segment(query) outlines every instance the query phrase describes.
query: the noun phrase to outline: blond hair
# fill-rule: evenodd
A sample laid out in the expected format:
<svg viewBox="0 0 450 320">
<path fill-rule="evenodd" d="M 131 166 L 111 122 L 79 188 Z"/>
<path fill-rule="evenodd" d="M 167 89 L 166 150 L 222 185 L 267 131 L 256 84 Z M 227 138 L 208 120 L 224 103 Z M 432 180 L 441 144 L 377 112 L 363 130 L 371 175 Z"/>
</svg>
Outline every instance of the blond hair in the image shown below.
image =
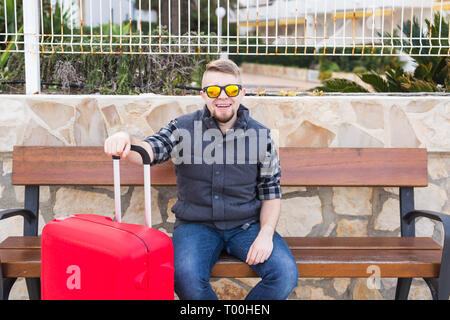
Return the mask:
<svg viewBox="0 0 450 320">
<path fill-rule="evenodd" d="M 205 71 L 203 75 L 202 82 L 203 82 L 206 73 L 210 71 L 215 72 L 219 72 L 224 73 L 231 74 L 237 77 L 240 84 L 241 82 L 241 77 L 239 68 L 232 60 L 226 59 L 217 59 L 219 60 L 214 60 L 208 63 L 206 67 Z"/>
</svg>

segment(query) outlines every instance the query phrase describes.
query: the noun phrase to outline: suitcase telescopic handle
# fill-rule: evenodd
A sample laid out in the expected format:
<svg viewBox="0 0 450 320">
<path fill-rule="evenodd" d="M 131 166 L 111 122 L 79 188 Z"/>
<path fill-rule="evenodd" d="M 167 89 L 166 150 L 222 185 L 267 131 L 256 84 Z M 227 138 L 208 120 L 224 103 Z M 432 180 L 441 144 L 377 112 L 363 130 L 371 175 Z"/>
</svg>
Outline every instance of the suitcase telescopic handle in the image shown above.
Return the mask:
<svg viewBox="0 0 450 320">
<path fill-rule="evenodd" d="M 141 155 L 143 161 L 144 167 L 144 179 L 145 211 L 145 218 L 147 227 L 151 228 L 152 224 L 151 219 L 151 189 L 150 166 L 151 161 L 149 155 L 147 151 L 143 147 L 135 145 L 131 145 L 130 150 L 137 152 Z M 114 174 L 114 187 L 115 209 L 115 216 L 117 222 L 121 222 L 121 205 L 120 182 L 120 156 L 112 156 L 113 160 Z"/>
<path fill-rule="evenodd" d="M 130 150 L 137 152 L 141 155 L 143 162 L 144 166 L 146 164 L 150 164 L 150 157 L 148 153 L 143 147 L 135 145 L 131 145 Z M 112 156 L 112 158 L 116 160 L 120 160 L 120 156 Z"/>
</svg>

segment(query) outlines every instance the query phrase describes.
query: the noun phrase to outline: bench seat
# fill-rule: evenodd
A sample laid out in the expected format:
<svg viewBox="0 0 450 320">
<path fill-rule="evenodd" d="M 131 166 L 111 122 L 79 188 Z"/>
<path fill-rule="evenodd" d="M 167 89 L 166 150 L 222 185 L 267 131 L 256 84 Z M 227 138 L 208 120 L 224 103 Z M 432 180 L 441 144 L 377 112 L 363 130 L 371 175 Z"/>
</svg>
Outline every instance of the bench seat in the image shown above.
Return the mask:
<svg viewBox="0 0 450 320">
<path fill-rule="evenodd" d="M 442 247 L 429 238 L 417 237 L 378 237 L 364 238 L 342 237 L 321 238 L 315 237 L 285 237 L 297 263 L 300 277 L 310 278 L 331 277 L 368 277 L 373 274 L 366 269 L 373 264 L 379 267 L 381 277 L 427 277 L 434 278 L 439 276 L 442 252 Z M 26 277 L 35 278 L 40 277 L 40 237 L 10 237 L 0 244 L 0 258 L 3 268 L 4 277 Z M 211 277 L 230 277 L 237 278 L 257 276 L 249 266 L 241 261 L 227 254 L 223 253 L 211 272 Z"/>
</svg>

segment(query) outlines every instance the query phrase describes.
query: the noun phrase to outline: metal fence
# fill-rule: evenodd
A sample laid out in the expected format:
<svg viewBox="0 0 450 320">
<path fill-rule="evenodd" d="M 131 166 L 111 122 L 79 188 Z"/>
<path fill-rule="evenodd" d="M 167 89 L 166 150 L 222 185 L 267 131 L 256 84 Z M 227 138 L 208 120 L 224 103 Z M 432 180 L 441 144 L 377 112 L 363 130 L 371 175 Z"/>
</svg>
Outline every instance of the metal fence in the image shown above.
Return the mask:
<svg viewBox="0 0 450 320">
<path fill-rule="evenodd" d="M 273 55 L 424 55 L 437 56 L 450 55 L 450 34 L 448 25 L 450 10 L 450 1 L 446 0 L 75 0 L 0 0 L 0 52 L 26 52 L 25 43 L 33 40 L 39 53 L 140 54 L 212 54 Z"/>
</svg>

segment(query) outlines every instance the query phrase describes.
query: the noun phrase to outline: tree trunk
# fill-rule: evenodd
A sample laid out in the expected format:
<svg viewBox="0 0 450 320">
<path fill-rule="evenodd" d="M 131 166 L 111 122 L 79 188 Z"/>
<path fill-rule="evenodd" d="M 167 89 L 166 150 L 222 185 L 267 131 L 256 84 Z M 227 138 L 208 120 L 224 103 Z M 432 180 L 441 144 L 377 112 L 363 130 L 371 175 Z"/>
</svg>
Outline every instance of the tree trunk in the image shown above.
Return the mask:
<svg viewBox="0 0 450 320">
<path fill-rule="evenodd" d="M 165 0 L 161 2 L 161 24 L 167 27 L 168 30 L 170 30 L 171 35 L 182 35 L 188 31 L 188 0 Z M 169 24 L 169 5 L 170 7 L 170 27 Z"/>
</svg>

